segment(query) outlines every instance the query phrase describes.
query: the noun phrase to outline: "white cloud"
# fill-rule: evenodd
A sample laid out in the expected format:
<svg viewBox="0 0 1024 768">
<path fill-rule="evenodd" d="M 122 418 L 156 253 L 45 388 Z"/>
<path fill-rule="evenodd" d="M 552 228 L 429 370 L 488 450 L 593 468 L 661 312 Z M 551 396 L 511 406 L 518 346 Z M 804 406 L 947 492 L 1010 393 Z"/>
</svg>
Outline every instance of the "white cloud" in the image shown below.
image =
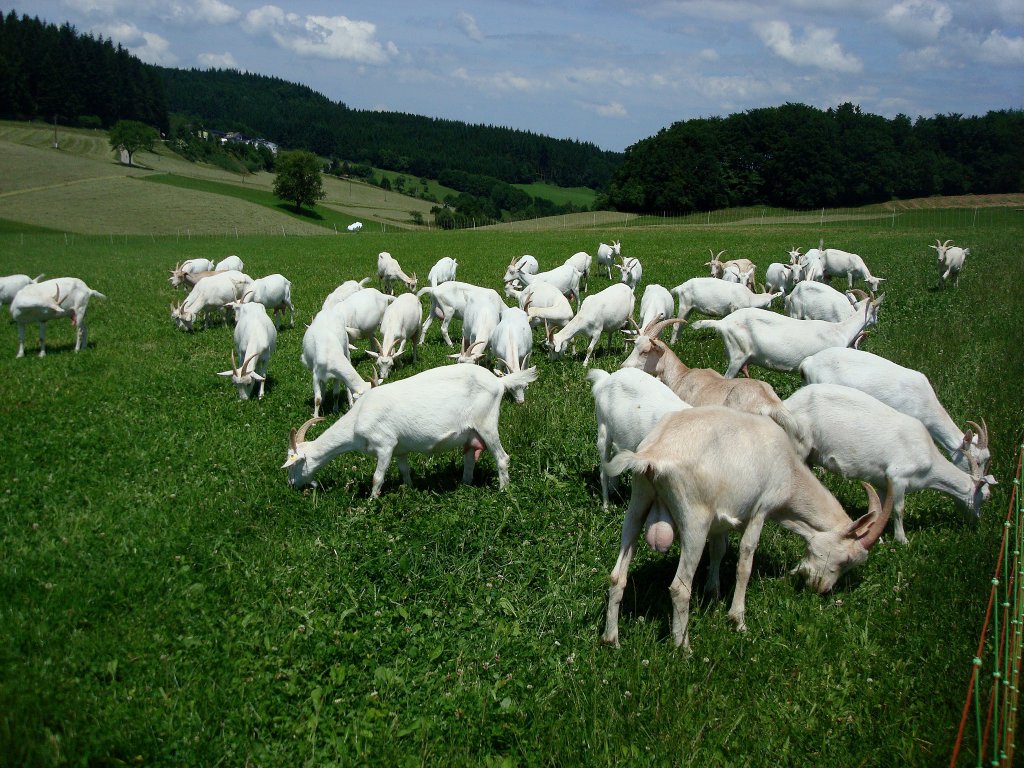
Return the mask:
<svg viewBox="0 0 1024 768">
<path fill-rule="evenodd" d="M 393 42 L 382 44 L 376 40 L 376 25 L 370 22 L 352 20 L 344 16 L 303 16 L 293 13 L 287 13 L 277 6 L 269 5 L 248 12 L 242 27 L 251 34 L 267 34 L 280 46 L 300 55 L 335 60 L 346 60 L 364 64 L 384 64 L 399 53 Z"/>
<path fill-rule="evenodd" d="M 470 39 L 477 42 L 482 42 L 485 38 L 478 26 L 474 17 L 465 11 L 460 11 L 456 17 L 456 23 L 460 30 Z"/>
<path fill-rule="evenodd" d="M 527 92 L 539 90 L 543 87 L 541 83 L 508 71 L 482 75 L 473 75 L 463 66 L 452 71 L 452 77 L 485 91 L 507 91 Z"/>
<path fill-rule="evenodd" d="M 172 66 L 177 63 L 178 59 L 171 51 L 170 42 L 158 34 L 141 30 L 133 23 L 116 23 L 95 28 L 97 32 L 121 44 L 132 54 L 147 63 L 165 66 Z"/>
<path fill-rule="evenodd" d="M 884 23 L 897 34 L 904 37 L 921 40 L 936 40 L 953 19 L 953 13 L 945 3 L 934 0 L 902 0 L 886 10 L 883 16 Z"/>
<path fill-rule="evenodd" d="M 1024 37 L 1007 37 L 997 30 L 993 30 L 980 44 L 978 48 L 978 61 L 995 66 L 1019 66 L 1024 64 Z"/>
<path fill-rule="evenodd" d="M 795 39 L 789 24 L 780 20 L 754 24 L 754 29 L 766 47 L 780 58 L 797 65 L 847 73 L 860 73 L 864 66 L 856 56 L 844 53 L 840 45 L 835 39 L 835 30 L 808 25 L 805 29 L 805 37 L 801 40 Z"/>
<path fill-rule="evenodd" d="M 229 51 L 222 54 L 208 53 L 198 54 L 197 61 L 199 67 L 208 69 L 212 68 L 221 69 L 238 69 L 237 63 L 233 56 Z"/>
<path fill-rule="evenodd" d="M 602 117 L 619 118 L 625 118 L 629 116 L 628 112 L 624 105 L 616 101 L 612 101 L 607 103 L 600 103 L 577 102 L 580 107 L 586 110 L 593 112 Z"/>
</svg>

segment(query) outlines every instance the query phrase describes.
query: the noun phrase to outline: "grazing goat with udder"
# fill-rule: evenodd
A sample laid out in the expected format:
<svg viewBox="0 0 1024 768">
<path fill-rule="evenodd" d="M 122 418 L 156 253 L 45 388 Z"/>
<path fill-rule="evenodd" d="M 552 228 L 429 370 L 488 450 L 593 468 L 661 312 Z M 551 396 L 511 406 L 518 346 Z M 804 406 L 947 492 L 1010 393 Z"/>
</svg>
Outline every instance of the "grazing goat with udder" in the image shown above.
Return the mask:
<svg viewBox="0 0 1024 768">
<path fill-rule="evenodd" d="M 35 279 L 23 274 L 17 274 L 0 277 L 0 306 L 11 303 L 17 292 L 29 284 L 38 283 L 44 275 L 40 274 Z"/>
<path fill-rule="evenodd" d="M 980 517 L 981 504 L 990 497 L 989 486 L 996 484 L 995 478 L 986 474 L 969 453 L 970 471 L 965 473 L 941 455 L 926 428 L 918 419 L 899 412 L 860 390 L 834 384 L 810 384 L 799 389 L 784 403 L 806 426 L 811 439 L 810 461 L 844 477 L 867 481 L 877 488 L 888 486 L 886 504 L 891 505 L 896 542 L 907 544 L 903 523 L 905 493 L 925 489 L 933 489 L 950 495 L 964 511 Z"/>
<path fill-rule="evenodd" d="M 610 373 L 601 369 L 590 369 L 586 378 L 591 381 L 597 424 L 597 448 L 604 510 L 609 507 L 609 492 L 618 485 L 617 477 L 608 477 L 607 465 L 614 453 L 623 450 L 635 450 L 662 417 L 670 413 L 692 407 L 659 380 L 636 368 L 623 368 Z M 652 525 L 648 542 L 654 550 L 665 552 L 671 542 L 671 536 L 666 540 L 657 538 L 662 529 Z"/>
<path fill-rule="evenodd" d="M 959 428 L 939 401 L 927 376 L 921 372 L 901 366 L 885 358 L 866 351 L 850 348 L 833 347 L 819 352 L 807 358 L 800 364 L 799 371 L 807 384 L 837 384 L 859 389 L 898 411 L 921 421 L 937 443 L 945 449 L 953 463 L 962 471 L 971 471 L 972 461 L 986 473 L 990 460 L 988 429 L 983 418 L 980 425 L 972 421 L 965 422 L 971 429 L 965 431 Z"/>
<path fill-rule="evenodd" d="M 711 277 L 695 277 L 671 289 L 671 293 L 678 298 L 678 319 L 686 320 L 692 310 L 696 310 L 704 314 L 717 317 L 726 316 L 739 309 L 753 307 L 768 308 L 782 293 L 754 293 L 744 285 L 730 282 Z M 675 324 L 670 342 L 675 343 L 678 337 L 681 324 Z"/>
<path fill-rule="evenodd" d="M 605 266 L 607 271 L 607 277 L 611 280 L 611 269 L 614 264 L 615 258 L 621 256 L 621 242 L 615 241 L 611 245 L 600 243 L 596 252 L 596 261 L 599 266 Z"/>
<path fill-rule="evenodd" d="M 291 431 L 289 450 L 283 468 L 288 468 L 288 481 L 293 487 L 309 485 L 322 466 L 343 452 L 358 451 L 376 456 L 377 462 L 372 481 L 371 498 L 379 496 L 386 471 L 394 455 L 404 483 L 411 486 L 411 476 L 408 458 L 409 453 L 430 453 L 461 447 L 464 453 L 463 483 L 471 483 L 476 462 L 483 450 L 491 450 L 496 460 L 500 488 L 504 489 L 509 479 L 509 458 L 500 441 L 498 427 L 501 400 L 506 392 L 517 386 L 524 386 L 537 378 L 536 367 L 499 378 L 481 366 L 464 364 L 432 368 L 405 379 L 373 388 L 356 402 L 350 410 L 315 440 L 305 441 L 305 434 L 314 419 Z"/>
<path fill-rule="evenodd" d="M 785 406 L 770 384 L 762 380 L 729 378 L 710 368 L 691 368 L 684 364 L 665 342 L 657 338 L 667 324 L 679 324 L 680 320 L 667 320 L 646 327 L 635 338 L 633 351 L 621 364 L 621 368 L 637 368 L 658 379 L 667 386 L 682 400 L 694 406 L 719 405 L 772 418 L 790 437 L 799 456 L 806 456 L 810 448 L 809 438 L 806 431 Z"/>
<path fill-rule="evenodd" d="M 551 357 L 556 360 L 564 351 L 569 341 L 579 334 L 585 334 L 590 340 L 583 362 L 586 366 L 603 333 L 608 333 L 608 346 L 610 351 L 614 334 L 628 324 L 632 318 L 635 301 L 633 289 L 624 283 L 618 283 L 585 298 L 581 304 L 577 313 L 566 325 L 552 336 Z"/>
<path fill-rule="evenodd" d="M 294 327 L 294 308 L 291 298 L 291 282 L 278 272 L 264 277 L 253 280 L 251 288 L 244 294 L 241 300 L 243 303 L 254 302 L 261 304 L 268 310 L 272 310 L 275 324 L 277 324 L 279 313 L 283 324 L 283 315 L 286 310 L 289 314 L 289 326 Z"/>
<path fill-rule="evenodd" d="M 794 371 L 805 358 L 828 347 L 844 347 L 855 345 L 865 330 L 876 323 L 878 308 L 884 299 L 885 293 L 865 303 L 864 310 L 836 323 L 818 320 L 797 320 L 771 311 L 755 308 L 741 309 L 719 320 L 700 320 L 690 326 L 695 329 L 712 328 L 721 336 L 729 362 L 725 376 L 732 379 L 751 362 L 769 369 L 781 371 Z"/>
<path fill-rule="evenodd" d="M 334 409 L 337 410 L 341 385 L 345 384 L 349 405 L 370 390 L 371 385 L 362 378 L 351 363 L 350 354 L 350 344 L 347 331 L 347 316 L 345 304 L 341 303 L 317 313 L 303 336 L 301 359 L 303 364 L 312 373 L 313 400 L 313 417 L 319 417 L 323 400 L 323 388 L 333 382 Z"/>
<path fill-rule="evenodd" d="M 771 519 L 805 539 L 808 553 L 793 571 L 803 576 L 809 586 L 821 594 L 830 590 L 844 572 L 865 561 L 886 524 L 891 506 L 882 507 L 873 488 L 868 487 L 869 511 L 855 522 L 796 454 L 784 432 L 768 418 L 711 405 L 666 415 L 634 452 L 622 451 L 608 464 L 609 475 L 632 470 L 632 493 L 622 530 L 620 551 L 611 575 L 603 642 L 619 646 L 618 615 L 640 526 L 651 517 L 680 533 L 680 559 L 669 590 L 673 604 L 672 631 L 674 643 L 689 649 L 688 619 L 693 577 L 710 536 L 712 574 L 716 573 L 725 547 L 724 535 L 731 529 L 741 529 L 735 588 L 729 615 L 740 631 L 745 630 L 745 594 L 752 571 L 753 557 L 766 519 Z"/>
<path fill-rule="evenodd" d="M 379 351 L 366 350 L 367 354 L 375 358 L 381 383 L 385 380 L 390 373 L 396 359 L 403 353 L 408 341 L 412 341 L 413 363 L 417 358 L 417 339 L 422 319 L 422 307 L 417 296 L 411 292 L 399 296 L 385 309 L 380 328 L 382 340 L 377 342 Z"/>
<path fill-rule="evenodd" d="M 196 283 L 195 287 L 185 300 L 176 307 L 171 303 L 171 317 L 181 330 L 192 331 L 196 320 L 200 315 L 204 315 L 204 321 L 208 323 L 210 314 L 219 311 L 229 312 L 227 305 L 242 298 L 246 292 L 250 290 L 253 282 L 251 278 L 243 273 L 235 270 L 230 270 L 217 273 Z"/>
<path fill-rule="evenodd" d="M 53 319 L 69 317 L 76 330 L 76 341 L 74 351 L 78 352 L 88 344 L 88 328 L 86 322 L 86 313 L 91 297 L 106 299 L 105 295 L 88 287 L 81 279 L 73 277 L 60 277 L 37 283 L 31 282 L 16 293 L 9 307 L 10 315 L 17 325 L 19 343 L 16 358 L 24 357 L 25 339 L 25 326 L 31 322 L 39 325 L 39 357 L 45 357 L 45 343 L 46 323 Z"/>
<path fill-rule="evenodd" d="M 954 286 L 958 287 L 959 276 L 964 264 L 966 256 L 970 256 L 970 249 L 950 245 L 952 239 L 941 243 L 937 238 L 935 246 L 929 246 L 937 251 L 938 261 L 937 261 L 941 286 L 944 287 L 947 280 L 952 277 L 954 281 Z"/>
<path fill-rule="evenodd" d="M 499 314 L 505 305 L 495 290 L 459 281 L 449 281 L 434 287 L 426 286 L 417 292 L 417 298 L 428 294 L 431 298 L 431 305 L 428 310 L 419 335 L 419 344 L 423 343 L 428 329 L 436 316 L 441 320 L 440 328 L 443 339 L 450 346 L 454 346 L 447 329 L 454 318 L 463 316 L 470 300 L 485 300 L 493 303 Z"/>
<path fill-rule="evenodd" d="M 220 372 L 220 376 L 230 377 L 238 392 L 239 398 L 244 401 L 249 399 L 254 385 L 258 383 L 258 399 L 263 399 L 269 360 L 276 347 L 277 329 L 274 322 L 267 313 L 264 304 L 257 302 L 241 303 L 234 303 L 236 322 L 233 336 L 234 346 L 231 353 L 231 370 Z M 236 350 L 243 363 L 238 367 L 235 354 Z"/>
<path fill-rule="evenodd" d="M 377 264 L 378 275 L 385 293 L 394 294 L 393 283 L 402 282 L 410 292 L 416 291 L 417 278 L 414 272 L 411 277 L 404 272 L 399 263 L 390 253 L 385 251 L 379 253 Z"/>
</svg>

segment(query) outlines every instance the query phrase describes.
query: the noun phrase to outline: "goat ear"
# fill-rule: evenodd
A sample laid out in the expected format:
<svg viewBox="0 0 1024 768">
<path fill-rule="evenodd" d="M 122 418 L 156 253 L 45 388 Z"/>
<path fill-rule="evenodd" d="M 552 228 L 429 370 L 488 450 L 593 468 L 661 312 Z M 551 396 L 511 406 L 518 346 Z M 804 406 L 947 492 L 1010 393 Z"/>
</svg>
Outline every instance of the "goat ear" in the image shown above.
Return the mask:
<svg viewBox="0 0 1024 768">
<path fill-rule="evenodd" d="M 994 476 L 990 474 L 983 477 L 984 482 L 988 485 L 996 485 L 999 483 Z"/>
<path fill-rule="evenodd" d="M 215 375 L 227 377 L 233 376 L 235 372 L 233 370 L 230 370 L 226 371 L 219 372 Z"/>
<path fill-rule="evenodd" d="M 285 462 L 281 467 L 281 469 L 287 468 L 297 463 L 302 460 L 304 460 L 304 456 L 298 453 L 293 451 L 289 451 L 287 458 Z"/>
<path fill-rule="evenodd" d="M 845 538 L 858 539 L 863 538 L 869 531 L 875 519 L 876 515 L 875 511 L 870 511 L 851 523 L 844 534 Z"/>
<path fill-rule="evenodd" d="M 380 354 L 369 349 L 368 349 L 364 352 L 368 355 L 374 358 L 379 358 Z"/>
<path fill-rule="evenodd" d="M 249 374 L 255 381 L 260 382 L 265 381 L 265 377 L 259 374 L 254 371 Z"/>
</svg>

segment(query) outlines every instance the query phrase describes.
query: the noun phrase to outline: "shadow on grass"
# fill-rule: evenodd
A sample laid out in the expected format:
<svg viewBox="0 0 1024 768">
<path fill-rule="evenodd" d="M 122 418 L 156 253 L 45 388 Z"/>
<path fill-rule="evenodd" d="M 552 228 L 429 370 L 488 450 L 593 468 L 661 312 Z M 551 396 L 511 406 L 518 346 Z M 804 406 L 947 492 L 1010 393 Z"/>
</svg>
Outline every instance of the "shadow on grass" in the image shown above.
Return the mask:
<svg viewBox="0 0 1024 768">
<path fill-rule="evenodd" d="M 274 207 L 281 212 L 304 219 L 315 222 L 324 222 L 324 217 L 319 213 L 314 210 L 310 210 L 305 208 L 296 208 L 293 204 L 287 203 L 277 203 Z"/>
</svg>

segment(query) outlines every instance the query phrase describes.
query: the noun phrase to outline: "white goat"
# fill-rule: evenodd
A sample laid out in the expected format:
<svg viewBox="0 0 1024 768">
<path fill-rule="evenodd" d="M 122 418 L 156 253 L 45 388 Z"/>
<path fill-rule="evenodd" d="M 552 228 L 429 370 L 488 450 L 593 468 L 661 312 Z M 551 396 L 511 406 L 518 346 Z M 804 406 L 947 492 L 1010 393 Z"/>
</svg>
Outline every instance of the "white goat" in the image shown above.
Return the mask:
<svg viewBox="0 0 1024 768">
<path fill-rule="evenodd" d="M 507 285 L 511 283 L 518 283 L 516 276 L 517 269 L 532 275 L 538 273 L 539 267 L 536 258 L 531 255 L 526 254 L 517 259 L 513 259 L 507 267 L 502 281 Z"/>
<path fill-rule="evenodd" d="M 377 269 L 380 281 L 385 292 L 393 294 L 394 290 L 393 286 L 394 282 L 402 282 L 410 292 L 416 291 L 417 278 L 415 272 L 410 276 L 405 273 L 396 259 L 387 251 L 378 253 Z"/>
<path fill-rule="evenodd" d="M 989 486 L 996 484 L 995 478 L 984 474 L 982 468 L 971 458 L 971 472 L 962 471 L 940 454 L 925 426 L 917 419 L 899 412 L 860 390 L 835 384 L 809 384 L 798 390 L 784 402 L 791 412 L 807 426 L 812 445 L 809 461 L 842 476 L 866 481 L 878 488 L 888 487 L 886 504 L 892 504 L 895 540 L 906 545 L 907 539 L 903 524 L 905 493 L 925 489 L 932 489 L 948 494 L 966 511 L 979 516 L 982 503 L 990 497 Z"/>
<path fill-rule="evenodd" d="M 862 280 L 867 283 L 872 291 L 877 291 L 880 284 L 884 279 L 872 275 L 861 257 L 856 254 L 833 248 L 825 248 L 822 253 L 822 258 L 825 281 L 829 281 L 832 277 L 845 275 L 848 279 L 848 288 L 852 288 L 855 279 Z"/>
<path fill-rule="evenodd" d="M 690 325 L 693 329 L 712 328 L 721 335 L 729 362 L 725 376 L 732 379 L 751 362 L 773 370 L 792 371 L 807 357 L 828 347 L 855 345 L 864 330 L 877 322 L 878 307 L 884 299 L 885 293 L 867 302 L 863 311 L 837 323 L 817 320 L 799 320 L 758 308 L 741 309 L 720 320 L 701 320 Z"/>
<path fill-rule="evenodd" d="M 253 281 L 250 277 L 236 270 L 230 270 L 217 273 L 198 282 L 187 298 L 176 307 L 171 303 L 171 317 L 181 330 L 192 331 L 197 318 L 202 314 L 207 322 L 209 313 L 220 311 L 230 311 L 226 307 L 233 302 L 241 299 L 244 294 L 251 289 Z"/>
<path fill-rule="evenodd" d="M 575 298 L 578 307 L 580 299 L 579 287 L 581 274 L 572 264 L 567 262 L 554 269 L 532 275 L 517 269 L 515 278 L 527 286 L 539 281 L 547 282 L 555 286 L 569 299 Z"/>
<path fill-rule="evenodd" d="M 966 257 L 970 255 L 970 249 L 950 245 L 952 239 L 941 243 L 937 238 L 935 246 L 929 246 L 937 251 L 937 261 L 941 287 L 945 286 L 946 281 L 952 277 L 955 287 L 958 287 L 958 282 Z"/>
<path fill-rule="evenodd" d="M 637 329 L 645 329 L 657 322 L 672 317 L 675 311 L 675 300 L 671 291 L 659 284 L 648 284 L 641 298 L 640 307 L 640 321 Z"/>
<path fill-rule="evenodd" d="M 572 318 L 574 313 L 568 300 L 557 287 L 539 280 L 526 287 L 520 292 L 511 291 L 510 295 L 517 299 L 521 308 L 527 313 L 531 326 L 543 322 L 545 327 L 545 340 L 549 347 L 555 330 L 564 327 Z"/>
<path fill-rule="evenodd" d="M 754 293 L 744 285 L 710 277 L 695 277 L 671 289 L 671 293 L 678 298 L 678 319 L 685 320 L 694 309 L 703 314 L 718 317 L 726 316 L 739 309 L 752 307 L 768 308 L 782 293 Z M 672 333 L 671 342 L 675 344 L 682 324 L 675 324 Z"/>
<path fill-rule="evenodd" d="M 793 290 L 784 300 L 787 316 L 798 319 L 824 320 L 831 322 L 838 322 L 864 309 L 864 302 L 872 298 L 859 289 L 852 289 L 845 293 L 837 290 L 827 283 L 808 281 L 803 281 L 795 286 Z"/>
<path fill-rule="evenodd" d="M 798 263 L 794 264 L 787 264 L 772 262 L 765 271 L 765 291 L 774 293 L 778 292 L 787 293 L 791 292 L 801 279 L 803 266 Z"/>
<path fill-rule="evenodd" d="M 636 257 L 624 257 L 620 264 L 616 265 L 621 273 L 621 282 L 627 284 L 631 289 L 635 289 L 639 284 L 642 278 L 643 271 L 641 262 Z"/>
<path fill-rule="evenodd" d="M 371 338 L 380 326 L 387 306 L 395 300 L 394 296 L 383 293 L 375 288 L 363 288 L 345 299 L 343 303 L 345 307 L 347 320 L 346 328 L 350 341 L 367 338 Z"/>
<path fill-rule="evenodd" d="M 656 424 L 666 414 L 692 407 L 659 380 L 636 368 L 623 368 L 610 373 L 601 369 L 590 369 L 586 378 L 591 381 L 597 424 L 597 444 L 603 508 L 609 507 L 609 492 L 617 486 L 617 477 L 608 477 L 607 465 L 614 453 L 623 450 L 635 450 Z M 671 541 L 657 540 L 658 528 L 653 528 L 648 544 L 664 553 Z"/>
<path fill-rule="evenodd" d="M 428 294 L 431 298 L 431 305 L 428 310 L 419 335 L 419 344 L 424 342 L 426 333 L 435 318 L 439 318 L 442 337 L 449 346 L 454 346 L 447 329 L 454 318 L 463 316 L 467 305 L 472 297 L 480 297 L 492 302 L 500 313 L 505 305 L 500 296 L 492 289 L 458 281 L 449 281 L 434 287 L 426 286 L 417 292 L 417 298 Z"/>
<path fill-rule="evenodd" d="M 294 308 L 291 298 L 291 282 L 278 272 L 264 277 L 253 280 L 251 288 L 242 296 L 242 303 L 257 302 L 273 312 L 275 325 L 280 313 L 282 323 L 284 311 L 289 311 L 289 327 L 294 326 Z"/>
<path fill-rule="evenodd" d="M 422 307 L 417 296 L 411 293 L 406 293 L 399 296 L 385 308 L 380 327 L 382 339 L 377 342 L 380 351 L 365 350 L 367 354 L 376 359 L 380 382 L 384 381 L 390 373 L 396 359 L 403 353 L 408 341 L 412 341 L 413 363 L 417 358 L 417 339 L 422 319 Z"/>
<path fill-rule="evenodd" d="M 69 317 L 76 330 L 75 353 L 88 345 L 88 329 L 86 321 L 86 313 L 91 297 L 106 299 L 105 295 L 88 287 L 81 279 L 73 277 L 60 277 L 38 282 L 31 282 L 20 289 L 14 296 L 9 307 L 10 314 L 17 325 L 19 343 L 16 358 L 24 357 L 25 339 L 25 326 L 31 322 L 39 325 L 39 357 L 45 357 L 45 343 L 46 323 L 53 319 Z"/>
<path fill-rule="evenodd" d="M 710 405 L 669 414 L 661 419 L 636 452 L 622 451 L 608 464 L 609 475 L 631 469 L 633 482 L 630 503 L 623 525 L 619 555 L 611 575 L 603 642 L 619 646 L 618 615 L 640 526 L 652 517 L 681 533 L 679 564 L 669 589 L 673 605 L 672 632 L 674 643 L 689 649 L 688 619 L 692 582 L 706 542 L 711 538 L 711 571 L 716 571 L 724 550 L 717 552 L 715 544 L 723 541 L 721 534 L 736 528 L 742 530 L 735 588 L 729 616 L 741 631 L 745 629 L 745 594 L 752 571 L 753 558 L 765 520 L 772 519 L 805 539 L 808 553 L 793 571 L 803 575 L 809 586 L 822 594 L 832 588 L 842 574 L 866 560 L 886 523 L 890 509 L 882 507 L 873 488 L 868 488 L 869 512 L 853 522 L 839 503 L 794 452 L 785 433 L 768 418 Z"/>
<path fill-rule="evenodd" d="M 966 431 L 959 429 L 939 400 L 927 376 L 921 372 L 901 366 L 885 358 L 866 351 L 850 348 L 833 347 L 819 352 L 805 359 L 798 367 L 803 378 L 808 384 L 828 383 L 842 385 L 860 390 L 900 412 L 918 419 L 923 423 L 936 442 L 946 450 L 954 464 L 961 470 L 970 471 L 972 459 L 985 472 L 988 468 L 990 456 L 987 426 L 983 418 L 981 425 L 971 421 L 965 422 L 971 429 Z"/>
<path fill-rule="evenodd" d="M 823 255 L 823 250 L 819 248 L 811 248 L 807 253 L 799 255 L 799 263 L 802 268 L 802 280 L 822 282 L 826 280 L 824 268 Z"/>
<path fill-rule="evenodd" d="M 442 257 L 431 268 L 428 274 L 428 281 L 433 288 L 441 283 L 455 280 L 458 263 L 454 258 L 448 257 Z"/>
<path fill-rule="evenodd" d="M 614 334 L 628 324 L 632 317 L 636 298 L 631 287 L 623 283 L 616 283 L 597 293 L 587 296 L 582 302 L 576 315 L 552 337 L 551 355 L 554 360 L 563 353 L 568 342 L 580 334 L 585 334 L 590 340 L 583 362 L 586 366 L 603 333 L 608 333 L 608 345 L 610 351 Z"/>
<path fill-rule="evenodd" d="M 526 312 L 517 307 L 507 307 L 502 313 L 498 324 L 491 333 L 488 345 L 495 358 L 496 363 L 504 366 L 505 372 L 495 368 L 495 374 L 515 373 L 526 369 L 529 358 L 532 352 L 533 336 Z M 509 393 L 517 403 L 523 403 L 525 398 L 525 384 L 510 388 Z"/>
<path fill-rule="evenodd" d="M 228 271 L 233 270 L 241 272 L 244 272 L 244 262 L 236 255 L 230 255 L 216 264 L 212 269 L 215 271 Z"/>
<path fill-rule="evenodd" d="M 750 259 L 733 259 L 722 262 L 720 258 L 726 251 L 720 251 L 717 255 L 710 248 L 711 260 L 703 265 L 710 267 L 712 277 L 721 279 L 736 283 L 741 283 L 752 290 L 755 286 L 756 265 Z"/>
<path fill-rule="evenodd" d="M 169 281 L 173 287 L 177 287 L 183 284 L 190 288 L 191 287 L 186 281 L 186 275 L 190 275 L 202 272 L 209 272 L 215 270 L 215 263 L 209 259 L 203 258 L 194 258 L 176 264 L 175 268 L 171 270 L 171 275 Z"/>
<path fill-rule="evenodd" d="M 500 489 L 508 484 L 509 457 L 500 442 L 498 427 L 501 400 L 506 391 L 536 380 L 536 368 L 499 377 L 479 365 L 459 364 L 432 368 L 405 379 L 374 388 L 356 402 L 352 409 L 315 440 L 305 441 L 305 434 L 314 419 L 291 431 L 289 448 L 284 468 L 288 468 L 288 481 L 293 487 L 309 485 L 322 466 L 338 455 L 354 450 L 376 456 L 377 463 L 372 482 L 371 497 L 378 497 L 392 455 L 396 459 L 403 481 L 411 486 L 411 476 L 408 458 L 409 453 L 429 453 L 460 447 L 464 453 L 463 483 L 471 483 L 476 462 L 483 450 L 491 450 L 496 460 Z"/>
<path fill-rule="evenodd" d="M 596 261 L 599 266 L 605 266 L 607 271 L 607 277 L 611 280 L 611 269 L 615 262 L 615 258 L 621 256 L 621 245 L 619 241 L 614 241 L 611 245 L 600 243 L 596 252 Z"/>
<path fill-rule="evenodd" d="M 359 281 L 351 280 L 346 281 L 334 289 L 323 302 L 322 310 L 326 310 L 339 303 L 344 301 L 355 293 L 363 289 L 366 284 L 372 279 L 368 277 Z"/>
<path fill-rule="evenodd" d="M 234 345 L 231 355 L 231 370 L 220 372 L 220 376 L 230 377 L 238 392 L 239 398 L 244 401 L 249 399 L 254 385 L 258 383 L 258 399 L 263 399 L 269 360 L 276 347 L 277 329 L 274 322 L 267 313 L 265 305 L 259 302 L 239 303 L 235 304 L 236 325 L 233 334 Z M 238 367 L 235 354 L 236 350 L 243 363 Z"/>
<path fill-rule="evenodd" d="M 40 274 L 35 279 L 23 274 L 17 274 L 0 277 L 0 306 L 11 303 L 17 292 L 22 288 L 30 284 L 38 283 L 44 275 Z"/>
<path fill-rule="evenodd" d="M 488 297 L 478 294 L 471 296 L 465 308 L 462 327 L 461 348 L 460 353 L 448 356 L 460 363 L 478 363 L 485 353 L 492 333 L 499 323 L 503 312 L 506 308 L 503 304 L 500 310 Z"/>
<path fill-rule="evenodd" d="M 579 251 L 568 258 L 564 263 L 572 265 L 577 271 L 581 273 L 580 283 L 583 291 L 587 291 L 589 275 L 592 263 L 592 258 L 586 251 Z"/>
<path fill-rule="evenodd" d="M 323 388 L 333 382 L 334 408 L 337 409 L 341 385 L 345 384 L 349 404 L 370 390 L 371 385 L 360 376 L 350 361 L 350 347 L 346 327 L 348 322 L 345 304 L 341 303 L 319 312 L 308 327 L 303 338 L 301 358 L 303 364 L 312 374 L 314 417 L 319 417 L 323 399 Z"/>
</svg>

